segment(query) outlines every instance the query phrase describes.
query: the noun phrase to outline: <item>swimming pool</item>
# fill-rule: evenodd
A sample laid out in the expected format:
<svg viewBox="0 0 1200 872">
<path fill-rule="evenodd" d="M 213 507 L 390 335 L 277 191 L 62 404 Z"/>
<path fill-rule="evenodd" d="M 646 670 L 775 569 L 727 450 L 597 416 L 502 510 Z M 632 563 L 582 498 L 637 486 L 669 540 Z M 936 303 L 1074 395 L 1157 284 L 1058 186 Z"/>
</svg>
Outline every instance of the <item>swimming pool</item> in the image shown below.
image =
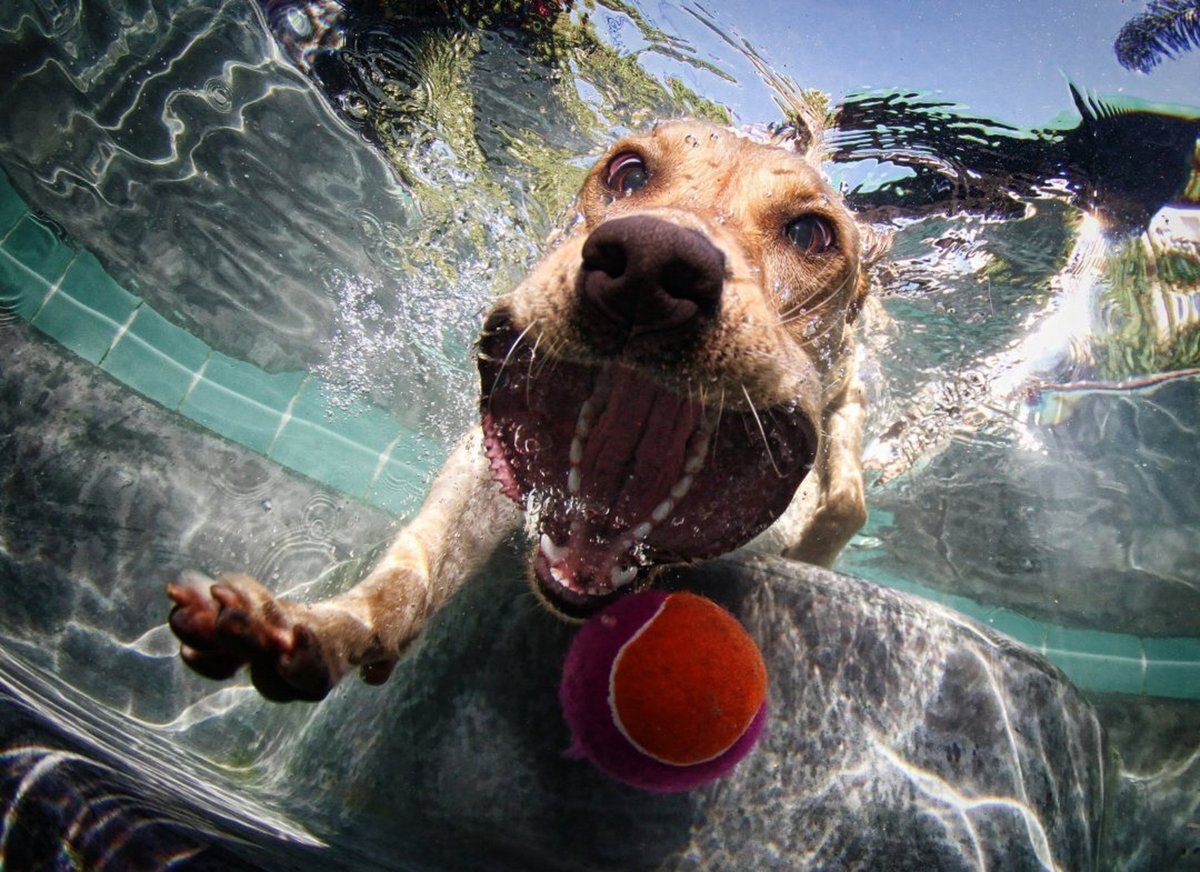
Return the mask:
<svg viewBox="0 0 1200 872">
<path fill-rule="evenodd" d="M 861 354 L 872 397 L 868 449 L 870 522 L 839 562 L 842 571 L 939 601 L 1046 654 L 1089 696 L 1124 764 L 1159 801 L 1157 817 L 1113 791 L 1105 858 L 1135 869 L 1196 862 L 1196 703 L 1200 690 L 1198 415 L 1197 55 L 1185 53 L 1136 78 L 1117 65 L 1110 42 L 1135 11 L 1117 2 L 1098 9 L 920 5 L 909 14 L 791 16 L 766 4 L 709 11 L 687 4 L 528 10 L 510 20 L 404 29 L 386 16 L 342 13 L 335 3 L 126 3 L 97 8 L 31 1 L 6 7 L 0 202 L 0 322 L 4 336 L 3 634 L 12 820 L 30 814 L 52 768 L 56 808 L 136 793 L 165 834 L 152 848 L 166 856 L 218 840 L 212 864 L 328 863 L 319 842 L 361 867 L 445 866 L 456 847 L 433 832 L 392 834 L 385 806 L 409 783 L 417 796 L 464 790 L 479 743 L 510 734 L 463 718 L 457 756 L 421 766 L 396 746 L 425 728 L 442 687 L 427 686 L 435 643 L 382 695 L 354 686 L 318 709 L 269 706 L 243 686 L 215 687 L 183 672 L 166 626 L 162 583 L 180 568 L 244 568 L 273 585 L 312 597 L 343 588 L 420 499 L 432 473 L 472 414 L 471 344 L 487 301 L 529 265 L 594 153 L 616 133 L 664 114 L 706 114 L 737 124 L 775 122 L 798 81 L 845 103 L 828 170 L 861 212 L 896 229 Z M 494 581 L 521 624 L 536 620 L 532 603 Z M 473 627 L 481 601 L 464 601 L 451 620 Z M 501 853 L 517 869 L 522 855 L 519 829 Z"/>
</svg>

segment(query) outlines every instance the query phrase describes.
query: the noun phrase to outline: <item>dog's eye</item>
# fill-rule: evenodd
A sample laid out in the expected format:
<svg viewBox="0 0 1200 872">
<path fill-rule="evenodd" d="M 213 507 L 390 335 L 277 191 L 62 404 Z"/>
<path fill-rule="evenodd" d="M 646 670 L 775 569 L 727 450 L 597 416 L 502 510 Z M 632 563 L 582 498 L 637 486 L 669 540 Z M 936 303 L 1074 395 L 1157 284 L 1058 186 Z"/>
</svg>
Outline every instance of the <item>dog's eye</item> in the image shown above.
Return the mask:
<svg viewBox="0 0 1200 872">
<path fill-rule="evenodd" d="M 784 229 L 784 235 L 797 249 L 806 254 L 819 254 L 827 251 L 833 246 L 834 238 L 833 230 L 828 221 L 818 215 L 806 215 L 794 219 L 787 224 Z"/>
<path fill-rule="evenodd" d="M 617 155 L 609 164 L 605 176 L 605 184 L 611 190 L 622 195 L 629 195 L 644 187 L 650 178 L 643 158 L 638 154 L 631 151 Z"/>
</svg>

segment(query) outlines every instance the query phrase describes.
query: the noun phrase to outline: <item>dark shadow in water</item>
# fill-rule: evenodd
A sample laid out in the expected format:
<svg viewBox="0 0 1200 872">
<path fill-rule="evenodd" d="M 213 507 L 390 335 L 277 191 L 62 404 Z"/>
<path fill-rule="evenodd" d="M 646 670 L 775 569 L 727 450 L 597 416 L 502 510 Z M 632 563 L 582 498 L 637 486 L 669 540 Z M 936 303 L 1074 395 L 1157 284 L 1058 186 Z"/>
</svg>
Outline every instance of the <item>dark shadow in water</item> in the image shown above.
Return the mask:
<svg viewBox="0 0 1200 872">
<path fill-rule="evenodd" d="M 1139 232 L 1159 208 L 1181 196 L 1195 167 L 1196 138 L 1200 133 L 1200 110 L 1169 109 L 1127 100 L 1113 101 L 1087 96 L 1072 85 L 1069 90 L 1082 119 L 1071 129 L 1024 130 L 995 120 L 968 115 L 959 106 L 909 93 L 872 94 L 849 98 L 840 108 L 839 129 L 832 138 L 836 162 L 876 159 L 910 169 L 914 175 L 868 190 L 849 191 L 848 203 L 869 220 L 918 218 L 933 214 L 975 213 L 1000 218 L 1019 217 L 1025 210 L 1023 199 L 1049 195 L 1062 196 L 1081 208 L 1098 213 L 1112 233 Z"/>
<path fill-rule="evenodd" d="M 1142 231 L 1157 209 L 1181 196 L 1198 164 L 1196 140 L 1200 132 L 1200 108 L 1164 107 L 1127 98 L 1095 98 L 1070 85 L 1070 93 L 1081 120 L 1074 126 L 1029 130 L 970 114 L 956 104 L 910 92 L 853 95 L 839 107 L 837 131 L 831 137 L 834 161 L 880 160 L 911 170 L 913 174 L 870 190 L 861 187 L 849 192 L 847 202 L 870 221 L 972 213 L 1003 219 L 1022 216 L 1028 199 L 1055 195 L 1100 215 L 1113 235 Z M 422 69 L 435 64 L 438 53 L 452 51 L 456 35 L 489 32 L 499 36 L 524 60 L 521 78 L 556 78 L 564 65 L 554 28 L 555 20 L 573 5 L 569 2 L 459 4 L 452 15 L 439 3 L 414 3 L 401 10 L 367 1 L 299 5 L 291 0 L 259 0 L 273 36 L 296 66 L 312 80 L 336 113 L 367 140 L 388 150 L 408 140 L 425 115 Z M 484 132 L 499 122 L 492 116 L 476 126 Z"/>
<path fill-rule="evenodd" d="M 147 870 L 169 869 L 196 872 L 259 869 L 231 852 L 212 831 L 181 810 L 177 801 L 158 793 L 135 777 L 121 761 L 105 762 L 103 754 L 87 746 L 71 731 L 59 729 L 22 699 L 6 678 L 8 657 L 0 665 L 0 787 L 0 868 L 30 872 L 34 870 L 92 869 Z"/>
<path fill-rule="evenodd" d="M 271 34 L 294 65 L 314 83 L 334 112 L 368 142 L 390 151 L 412 139 L 414 129 L 427 123 L 429 95 L 423 77 L 460 50 L 455 40 L 473 34 L 485 39 L 493 51 L 506 44 L 521 71 L 511 81 L 510 89 L 558 75 L 560 48 L 553 33 L 556 20 L 573 6 L 572 0 L 540 0 L 536 2 L 419 2 L 391 4 L 359 0 L 298 3 L 293 0 L 258 0 Z M 540 115 L 516 99 L 510 108 L 536 123 Z M 475 126 L 484 131 L 500 119 L 485 118 Z M 541 90 L 553 102 L 553 89 L 548 85 Z"/>
</svg>

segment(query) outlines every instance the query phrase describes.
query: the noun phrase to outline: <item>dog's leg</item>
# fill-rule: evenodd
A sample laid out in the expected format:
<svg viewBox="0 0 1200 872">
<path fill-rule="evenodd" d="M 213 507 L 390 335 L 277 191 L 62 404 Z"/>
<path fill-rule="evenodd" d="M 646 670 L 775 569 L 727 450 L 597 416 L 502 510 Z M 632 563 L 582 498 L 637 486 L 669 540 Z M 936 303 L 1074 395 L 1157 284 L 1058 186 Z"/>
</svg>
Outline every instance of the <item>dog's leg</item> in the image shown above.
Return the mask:
<svg viewBox="0 0 1200 872">
<path fill-rule="evenodd" d="M 860 381 L 855 377 L 839 398 L 830 405 L 824 417 L 825 436 L 821 459 L 815 472 L 822 476 L 819 501 L 798 542 L 785 549 L 784 556 L 823 566 L 830 566 L 844 547 L 865 522 L 867 517 L 862 470 L 862 438 L 866 406 L 865 391 Z"/>
<path fill-rule="evenodd" d="M 218 679 L 230 677 L 241 665 L 248 664 L 254 684 L 265 697 L 279 701 L 321 699 L 351 668 L 359 667 L 364 681 L 380 684 L 428 620 L 482 563 L 519 520 L 517 508 L 492 480 L 481 433 L 477 427 L 456 449 L 438 475 L 418 515 L 400 534 L 366 577 L 352 589 L 332 599 L 308 605 L 275 598 L 266 588 L 245 574 L 226 574 L 216 581 L 192 577 L 167 587 L 175 604 L 169 623 L 182 642 L 182 658 L 199 673 Z"/>
</svg>

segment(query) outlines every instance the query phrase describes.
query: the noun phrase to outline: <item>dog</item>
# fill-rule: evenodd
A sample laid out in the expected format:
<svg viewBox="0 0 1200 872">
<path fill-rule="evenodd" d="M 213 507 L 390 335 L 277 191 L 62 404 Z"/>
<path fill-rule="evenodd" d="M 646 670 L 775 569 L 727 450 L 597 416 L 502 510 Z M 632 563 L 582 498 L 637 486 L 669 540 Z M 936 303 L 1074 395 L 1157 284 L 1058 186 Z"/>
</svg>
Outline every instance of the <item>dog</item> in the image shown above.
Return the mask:
<svg viewBox="0 0 1200 872">
<path fill-rule="evenodd" d="M 828 566 L 866 519 L 861 462 L 864 392 L 855 367 L 854 324 L 868 290 L 868 265 L 881 251 L 880 241 L 850 213 L 816 167 L 817 137 L 796 127 L 767 139 L 696 121 L 671 121 L 617 142 L 587 174 L 571 222 L 517 288 L 495 301 L 477 342 L 481 422 L 464 437 L 435 478 L 425 503 L 364 579 L 344 594 L 310 605 L 279 599 L 248 575 L 226 574 L 216 581 L 190 576 L 167 586 L 174 606 L 169 619 L 185 662 L 201 675 L 224 680 L 247 664 L 255 687 L 271 701 L 320 700 L 353 668 L 369 683 L 382 683 L 427 621 L 523 521 L 532 545 L 530 583 L 546 606 L 565 619 L 582 620 L 613 599 L 651 584 L 660 567 L 711 558 L 747 545 Z"/>
</svg>

